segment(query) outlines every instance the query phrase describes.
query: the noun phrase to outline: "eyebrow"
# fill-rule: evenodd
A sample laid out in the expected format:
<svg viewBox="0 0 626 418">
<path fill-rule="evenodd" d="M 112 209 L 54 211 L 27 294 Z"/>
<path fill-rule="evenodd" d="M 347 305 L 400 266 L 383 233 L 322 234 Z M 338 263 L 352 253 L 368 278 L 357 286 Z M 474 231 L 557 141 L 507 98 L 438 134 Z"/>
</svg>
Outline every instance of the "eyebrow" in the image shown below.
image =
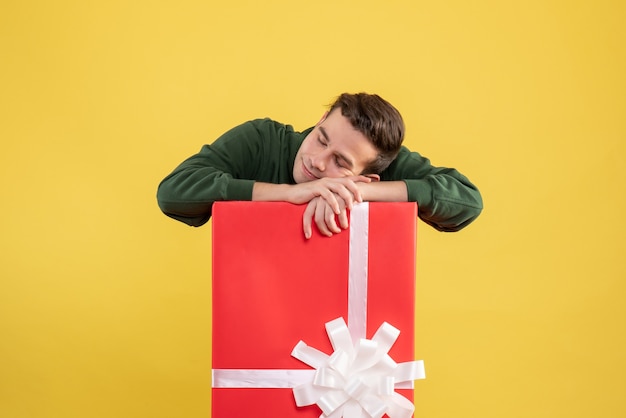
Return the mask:
<svg viewBox="0 0 626 418">
<path fill-rule="evenodd" d="M 348 169 L 353 169 L 354 165 L 352 161 L 342 153 L 336 153 L 337 157 L 343 160 L 346 164 Z M 326 140 L 326 141 L 331 142 L 324 127 L 320 126 L 319 125 L 319 129 L 322 135 Z"/>
</svg>

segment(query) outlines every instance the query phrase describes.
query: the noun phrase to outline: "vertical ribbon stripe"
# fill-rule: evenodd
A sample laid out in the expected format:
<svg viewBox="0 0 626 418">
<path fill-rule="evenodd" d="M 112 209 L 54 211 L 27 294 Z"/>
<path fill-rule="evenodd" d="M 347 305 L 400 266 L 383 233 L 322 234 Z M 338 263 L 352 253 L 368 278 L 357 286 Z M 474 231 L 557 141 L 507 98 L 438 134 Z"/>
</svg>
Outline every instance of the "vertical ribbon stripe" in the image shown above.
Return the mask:
<svg viewBox="0 0 626 418">
<path fill-rule="evenodd" d="M 362 338 L 366 338 L 367 316 L 367 290 L 368 268 L 369 216 L 369 204 L 365 202 L 354 206 L 350 214 L 349 274 L 348 279 L 348 326 L 353 341 L 355 342 Z"/>
</svg>

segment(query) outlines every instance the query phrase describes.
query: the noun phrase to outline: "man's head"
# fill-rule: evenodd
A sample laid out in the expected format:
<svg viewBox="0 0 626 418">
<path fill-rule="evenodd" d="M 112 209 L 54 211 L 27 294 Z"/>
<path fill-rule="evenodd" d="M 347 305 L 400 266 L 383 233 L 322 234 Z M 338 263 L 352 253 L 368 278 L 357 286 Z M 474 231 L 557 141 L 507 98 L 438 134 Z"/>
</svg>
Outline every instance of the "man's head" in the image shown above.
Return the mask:
<svg viewBox="0 0 626 418">
<path fill-rule="evenodd" d="M 401 116 L 397 109 L 378 95 L 362 93 L 354 94 L 344 93 L 337 98 L 330 108 L 330 114 L 335 110 L 341 111 L 342 115 L 348 119 L 353 127 L 364 135 L 374 146 L 378 152 L 376 159 L 368 164 L 362 174 L 379 174 L 395 159 L 400 149 L 404 136 L 405 127 Z"/>
<path fill-rule="evenodd" d="M 303 142 L 296 156 L 293 173 L 296 183 L 301 183 L 323 177 L 344 177 L 362 174 L 379 174 L 393 161 L 400 149 L 404 134 L 404 124 L 398 111 L 390 104 L 378 96 L 363 93 L 355 94 L 344 93 L 335 101 Z"/>
</svg>

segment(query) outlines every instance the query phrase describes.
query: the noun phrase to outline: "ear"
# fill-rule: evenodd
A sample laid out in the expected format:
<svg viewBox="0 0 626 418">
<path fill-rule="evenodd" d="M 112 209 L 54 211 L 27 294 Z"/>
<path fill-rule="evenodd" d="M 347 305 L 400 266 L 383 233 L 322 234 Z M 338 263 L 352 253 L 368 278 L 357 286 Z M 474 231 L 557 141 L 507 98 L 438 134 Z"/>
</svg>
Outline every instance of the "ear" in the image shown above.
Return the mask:
<svg viewBox="0 0 626 418">
<path fill-rule="evenodd" d="M 369 178 L 373 181 L 380 181 L 380 176 L 377 174 L 366 174 L 365 176 Z"/>
</svg>

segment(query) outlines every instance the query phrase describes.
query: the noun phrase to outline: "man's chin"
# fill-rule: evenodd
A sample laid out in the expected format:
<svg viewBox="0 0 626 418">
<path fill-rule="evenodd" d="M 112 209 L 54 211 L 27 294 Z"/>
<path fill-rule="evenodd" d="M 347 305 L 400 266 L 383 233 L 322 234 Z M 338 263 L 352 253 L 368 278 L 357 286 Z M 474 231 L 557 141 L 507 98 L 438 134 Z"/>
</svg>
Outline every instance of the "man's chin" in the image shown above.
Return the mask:
<svg viewBox="0 0 626 418">
<path fill-rule="evenodd" d="M 298 174 L 294 173 L 293 177 L 296 184 L 299 184 L 304 183 L 310 181 L 303 174 L 299 173 Z"/>
</svg>

